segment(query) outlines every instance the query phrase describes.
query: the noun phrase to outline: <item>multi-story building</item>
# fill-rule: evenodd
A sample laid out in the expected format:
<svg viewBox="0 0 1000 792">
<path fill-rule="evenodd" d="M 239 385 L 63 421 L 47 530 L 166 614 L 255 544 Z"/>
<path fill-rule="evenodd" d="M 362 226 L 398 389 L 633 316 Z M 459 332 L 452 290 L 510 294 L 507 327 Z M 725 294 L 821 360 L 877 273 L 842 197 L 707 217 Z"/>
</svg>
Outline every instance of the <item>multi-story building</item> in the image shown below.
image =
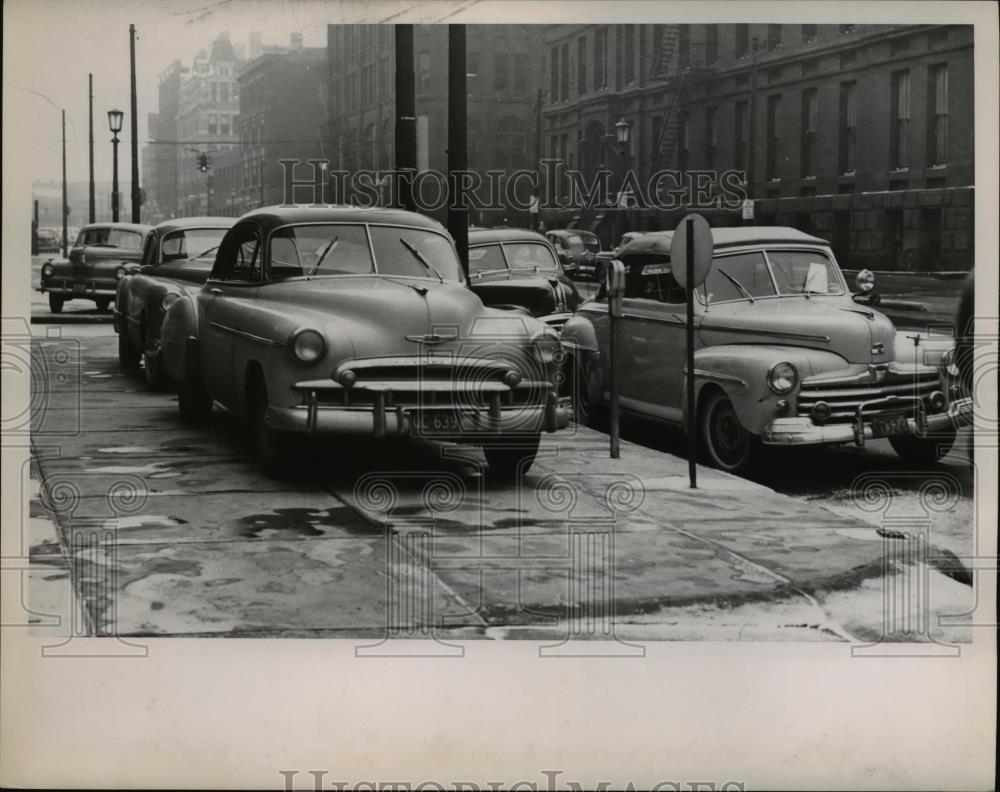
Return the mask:
<svg viewBox="0 0 1000 792">
<path fill-rule="evenodd" d="M 211 202 L 212 173 L 198 170 L 198 156 L 203 153 L 207 155 L 210 163 L 219 155 L 236 147 L 239 141 L 236 126 L 236 117 L 240 109 L 237 75 L 242 62 L 229 40 L 228 34 L 223 33 L 213 43 L 210 52 L 200 51 L 180 85 L 176 126 L 177 180 L 177 213 L 183 215 L 206 213 Z"/>
<path fill-rule="evenodd" d="M 142 213 L 144 221 L 158 221 L 175 215 L 178 210 L 178 173 L 177 118 L 179 110 L 181 79 L 186 70 L 177 59 L 159 75 L 157 112 L 148 114 L 148 126 L 150 142 L 143 148 L 142 157 L 143 176 L 142 183 L 147 194 Z"/>
<path fill-rule="evenodd" d="M 971 267 L 973 259 L 973 33 L 968 25 L 696 25 L 550 26 L 546 32 L 546 97 L 543 126 L 547 153 L 590 177 L 599 166 L 613 170 L 612 182 L 619 185 L 628 166 L 643 184 L 659 169 L 746 172 L 746 193 L 754 202 L 754 223 L 792 225 L 830 240 L 843 266 L 879 269 L 954 269 Z M 688 209 L 592 213 L 582 221 L 603 224 L 606 237 L 626 223 L 637 228 L 671 228 Z M 714 224 L 743 223 L 740 210 L 705 211 Z M 614 128 L 621 120 L 630 125 L 629 146 L 618 146 Z"/>
<path fill-rule="evenodd" d="M 242 212 L 262 205 L 277 204 L 284 201 L 284 171 L 278 160 L 295 159 L 303 161 L 322 158 L 326 63 L 326 49 L 321 47 L 303 48 L 301 35 L 293 34 L 290 48 L 260 48 L 259 41 L 252 41 L 251 51 L 263 49 L 263 53 L 245 65 L 238 76 L 240 101 L 237 129 L 240 156 L 238 183 L 231 188 L 236 190 L 236 204 Z M 311 171 L 306 167 L 294 173 L 296 179 L 309 179 Z M 219 205 L 223 207 L 227 196 L 220 196 Z M 312 200 L 312 196 L 304 196 L 302 200 Z"/>
<path fill-rule="evenodd" d="M 534 145 L 542 64 L 540 27 L 536 25 L 471 25 L 467 26 L 468 159 L 471 170 L 534 168 L 535 156 Z M 387 169 L 393 168 L 395 125 L 395 53 L 393 25 L 328 25 L 328 83 L 326 151 L 332 166 L 350 171 L 358 168 Z M 447 171 L 448 38 L 447 25 L 414 27 L 414 62 L 417 123 L 418 170 Z"/>
</svg>

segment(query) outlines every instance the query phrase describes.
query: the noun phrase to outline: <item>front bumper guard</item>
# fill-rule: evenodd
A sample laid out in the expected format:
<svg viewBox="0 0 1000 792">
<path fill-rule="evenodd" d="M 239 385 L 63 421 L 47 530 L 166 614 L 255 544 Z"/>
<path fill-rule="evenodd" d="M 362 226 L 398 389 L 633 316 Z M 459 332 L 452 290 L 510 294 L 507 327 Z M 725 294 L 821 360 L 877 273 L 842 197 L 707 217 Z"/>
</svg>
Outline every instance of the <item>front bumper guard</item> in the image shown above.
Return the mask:
<svg viewBox="0 0 1000 792">
<path fill-rule="evenodd" d="M 500 383 L 477 383 L 475 390 L 458 388 L 441 382 L 421 383 L 424 388 L 449 395 L 486 397 L 488 404 L 485 408 L 474 406 L 470 397 L 466 403 L 411 405 L 392 404 L 392 386 L 379 383 L 357 383 L 348 390 L 329 380 L 297 382 L 293 387 L 303 394 L 303 404 L 290 407 L 269 406 L 265 416 L 266 424 L 277 430 L 310 434 L 345 434 L 368 435 L 376 437 L 415 435 L 442 440 L 469 440 L 475 437 L 558 431 L 569 426 L 569 398 L 559 398 L 547 382 L 522 382 L 513 387 Z M 417 418 L 421 413 L 458 413 L 461 426 L 457 432 L 420 432 Z M 343 393 L 364 391 L 372 396 L 372 404 L 349 404 L 349 394 L 344 404 L 319 403 L 320 394 Z M 545 391 L 544 403 L 528 404 L 503 404 L 505 394 L 532 388 Z"/>
<path fill-rule="evenodd" d="M 867 440 L 876 439 L 872 424 L 864 420 L 864 409 L 883 405 L 889 400 L 895 400 L 899 397 L 888 397 L 859 404 L 855 420 L 851 423 L 817 425 L 808 417 L 777 418 L 763 429 L 762 438 L 765 444 L 786 446 L 795 445 L 839 444 L 852 442 L 861 448 Z M 945 412 L 929 415 L 920 403 L 914 417 L 905 419 L 909 434 L 919 437 L 931 437 L 940 432 L 971 424 L 973 417 L 973 405 L 971 397 L 952 401 Z"/>
</svg>

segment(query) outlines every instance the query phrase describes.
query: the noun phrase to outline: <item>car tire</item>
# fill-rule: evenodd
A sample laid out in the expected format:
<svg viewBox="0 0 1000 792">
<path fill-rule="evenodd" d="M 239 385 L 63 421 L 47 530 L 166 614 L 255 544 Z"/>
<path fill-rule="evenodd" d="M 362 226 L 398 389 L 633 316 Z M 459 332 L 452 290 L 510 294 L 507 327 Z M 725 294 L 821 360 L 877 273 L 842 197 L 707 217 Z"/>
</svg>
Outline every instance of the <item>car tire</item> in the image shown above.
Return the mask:
<svg viewBox="0 0 1000 792">
<path fill-rule="evenodd" d="M 97 298 L 95 301 L 98 311 L 103 312 L 107 310 L 110 305 L 111 299 L 107 297 L 103 297 L 101 298 Z"/>
<path fill-rule="evenodd" d="M 121 365 L 130 372 L 138 371 L 141 354 L 133 345 L 123 327 L 121 332 L 118 335 L 118 358 Z"/>
<path fill-rule="evenodd" d="M 946 434 L 940 433 L 934 436 L 925 438 L 909 435 L 894 436 L 889 438 L 890 444 L 895 452 L 904 460 L 923 466 L 934 465 L 950 452 L 956 440 L 956 433 L 952 431 Z"/>
<path fill-rule="evenodd" d="M 295 472 L 295 459 L 293 452 L 291 439 L 287 434 L 274 429 L 266 424 L 265 417 L 269 402 L 264 385 L 259 385 L 250 393 L 249 412 L 252 433 L 253 451 L 265 475 L 272 479 L 281 480 L 293 477 Z"/>
<path fill-rule="evenodd" d="M 183 420 L 195 423 L 206 421 L 212 414 L 213 401 L 207 390 L 202 383 L 195 383 L 185 382 L 178 385 L 178 405 L 180 414 Z"/>
<path fill-rule="evenodd" d="M 529 437 L 516 437 L 491 439 L 483 443 L 483 452 L 489 467 L 486 473 L 487 478 L 499 481 L 512 481 L 520 474 L 526 473 L 534 463 L 540 441 L 540 435 L 534 435 Z"/>
<path fill-rule="evenodd" d="M 742 425 L 728 396 L 723 391 L 715 391 L 707 399 L 701 410 L 699 425 L 704 456 L 711 466 L 737 475 L 746 472 L 761 454 L 763 446 L 759 437 L 752 434 Z"/>
<path fill-rule="evenodd" d="M 48 298 L 50 310 L 53 313 L 58 314 L 62 312 L 65 301 L 62 295 L 50 293 Z"/>
</svg>

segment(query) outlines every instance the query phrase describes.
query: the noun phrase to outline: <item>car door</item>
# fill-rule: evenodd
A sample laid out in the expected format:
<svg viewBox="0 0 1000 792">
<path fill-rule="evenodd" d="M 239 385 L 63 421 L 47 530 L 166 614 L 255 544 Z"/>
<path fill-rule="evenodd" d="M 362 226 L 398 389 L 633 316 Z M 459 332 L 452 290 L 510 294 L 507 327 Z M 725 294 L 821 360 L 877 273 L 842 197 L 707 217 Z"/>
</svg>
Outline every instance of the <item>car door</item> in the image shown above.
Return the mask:
<svg viewBox="0 0 1000 792">
<path fill-rule="evenodd" d="M 212 274 L 198 295 L 199 307 L 200 362 L 203 380 L 214 399 L 229 407 L 239 406 L 241 399 L 234 364 L 238 344 L 250 343 L 242 329 L 252 308 L 261 279 L 263 247 L 261 230 L 253 222 L 236 225 L 225 237 L 219 251 Z"/>
<path fill-rule="evenodd" d="M 151 274 L 157 261 L 158 249 L 158 237 L 156 233 L 150 233 L 144 246 L 140 269 L 136 276 L 127 278 L 123 286 L 125 291 L 124 298 L 124 310 L 127 318 L 125 323 L 130 340 L 136 349 L 143 349 L 141 317 L 146 304 L 145 275 Z"/>
<path fill-rule="evenodd" d="M 630 409 L 658 418 L 675 422 L 681 422 L 685 355 L 686 304 L 684 291 L 673 278 L 669 256 L 638 257 L 631 263 L 624 307 L 622 346 L 628 350 L 625 358 L 627 369 L 622 376 L 622 404 Z"/>
</svg>

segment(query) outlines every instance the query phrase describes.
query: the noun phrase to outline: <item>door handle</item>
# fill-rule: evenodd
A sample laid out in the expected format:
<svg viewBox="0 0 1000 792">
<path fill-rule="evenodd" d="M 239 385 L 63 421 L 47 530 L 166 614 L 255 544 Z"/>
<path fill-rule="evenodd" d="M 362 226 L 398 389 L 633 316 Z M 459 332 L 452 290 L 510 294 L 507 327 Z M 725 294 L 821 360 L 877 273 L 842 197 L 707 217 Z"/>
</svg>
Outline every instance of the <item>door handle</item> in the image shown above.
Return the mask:
<svg viewBox="0 0 1000 792">
<path fill-rule="evenodd" d="M 217 296 L 223 294 L 223 290 L 222 289 L 213 287 L 209 289 L 209 292 L 213 295 Z"/>
</svg>

